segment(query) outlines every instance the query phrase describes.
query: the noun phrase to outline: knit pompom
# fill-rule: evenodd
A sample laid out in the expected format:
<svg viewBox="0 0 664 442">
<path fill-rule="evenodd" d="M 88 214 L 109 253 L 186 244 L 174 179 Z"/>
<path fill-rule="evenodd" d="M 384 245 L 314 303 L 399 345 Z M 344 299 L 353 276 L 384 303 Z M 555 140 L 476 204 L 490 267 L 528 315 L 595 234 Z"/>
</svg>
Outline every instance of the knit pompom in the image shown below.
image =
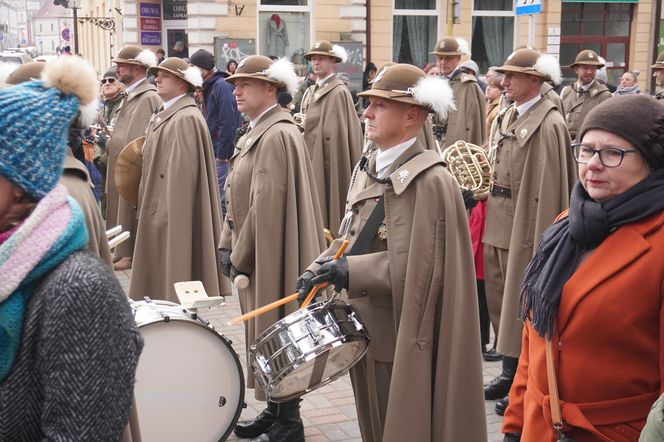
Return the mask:
<svg viewBox="0 0 664 442">
<path fill-rule="evenodd" d="M 16 70 L 19 66 L 18 64 L 10 63 L 0 63 L 0 84 L 6 83 L 7 80 L 14 70 Z"/>
<path fill-rule="evenodd" d="M 64 94 L 77 96 L 82 106 L 97 101 L 99 87 L 96 73 L 94 69 L 88 62 L 81 58 L 76 56 L 63 56 L 47 63 L 42 74 L 42 78 L 46 87 L 54 87 L 60 90 Z"/>
</svg>

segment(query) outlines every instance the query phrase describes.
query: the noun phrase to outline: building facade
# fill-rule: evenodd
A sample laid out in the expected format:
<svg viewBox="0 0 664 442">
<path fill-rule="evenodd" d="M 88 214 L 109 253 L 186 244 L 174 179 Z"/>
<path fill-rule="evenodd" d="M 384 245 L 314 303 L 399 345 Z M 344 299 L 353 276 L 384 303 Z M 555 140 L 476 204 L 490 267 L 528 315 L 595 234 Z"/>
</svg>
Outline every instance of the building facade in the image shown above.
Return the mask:
<svg viewBox="0 0 664 442">
<path fill-rule="evenodd" d="M 540 49 L 560 57 L 561 65 L 569 65 L 578 51 L 587 48 L 594 49 L 607 60 L 609 81 L 615 83 L 624 70 L 640 70 L 640 86 L 647 90 L 650 86 L 649 66 L 656 56 L 661 12 L 658 0 L 586 1 L 570 0 L 543 1 L 542 14 L 515 17 L 515 0 L 216 0 L 121 0 L 122 13 L 116 31 L 121 44 L 137 44 L 155 49 L 163 48 L 167 54 L 185 57 L 202 47 L 214 52 L 221 67 L 228 60 L 256 53 L 272 56 L 285 56 L 304 67 L 302 56 L 317 39 L 327 39 L 345 45 L 352 57 L 351 66 L 344 69 L 356 76 L 368 60 L 379 64 L 389 61 L 408 62 L 421 66 L 436 61 L 429 54 L 437 39 L 449 34 L 466 38 L 472 48 L 472 57 L 484 72 L 490 65 L 500 65 L 516 46 L 530 42 Z M 564 73 L 568 78 L 574 75 L 567 68 Z"/>
</svg>

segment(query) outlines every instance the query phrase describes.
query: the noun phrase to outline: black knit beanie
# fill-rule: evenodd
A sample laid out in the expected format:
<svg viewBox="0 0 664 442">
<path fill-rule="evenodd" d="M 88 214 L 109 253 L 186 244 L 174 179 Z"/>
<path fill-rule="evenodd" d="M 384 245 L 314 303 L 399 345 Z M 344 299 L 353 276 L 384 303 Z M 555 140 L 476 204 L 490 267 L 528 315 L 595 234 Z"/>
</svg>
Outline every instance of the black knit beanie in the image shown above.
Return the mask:
<svg viewBox="0 0 664 442">
<path fill-rule="evenodd" d="M 205 50 L 201 49 L 192 54 L 189 59 L 189 63 L 200 68 L 210 71 L 214 69 L 215 63 L 213 54 Z"/>
<path fill-rule="evenodd" d="M 598 129 L 613 133 L 631 142 L 642 155 L 648 165 L 652 170 L 664 168 L 664 105 L 651 96 L 643 94 L 613 97 L 603 102 L 590 111 L 584 120 L 579 136 L 581 143 L 586 132 L 592 129 Z"/>
</svg>

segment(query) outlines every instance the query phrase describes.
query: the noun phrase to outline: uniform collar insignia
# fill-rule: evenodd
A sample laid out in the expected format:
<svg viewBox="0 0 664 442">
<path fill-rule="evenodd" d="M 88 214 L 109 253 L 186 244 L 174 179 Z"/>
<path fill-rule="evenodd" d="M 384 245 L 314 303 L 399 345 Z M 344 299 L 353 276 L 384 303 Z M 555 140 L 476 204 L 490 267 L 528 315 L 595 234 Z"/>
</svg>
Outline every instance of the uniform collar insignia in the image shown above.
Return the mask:
<svg viewBox="0 0 664 442">
<path fill-rule="evenodd" d="M 400 183 L 404 183 L 408 178 L 410 176 L 410 172 L 406 169 L 399 171 L 397 178 L 398 179 Z"/>
<path fill-rule="evenodd" d="M 521 130 L 519 134 L 521 138 L 525 138 L 528 134 L 528 130 L 525 128 L 521 129 Z"/>
</svg>

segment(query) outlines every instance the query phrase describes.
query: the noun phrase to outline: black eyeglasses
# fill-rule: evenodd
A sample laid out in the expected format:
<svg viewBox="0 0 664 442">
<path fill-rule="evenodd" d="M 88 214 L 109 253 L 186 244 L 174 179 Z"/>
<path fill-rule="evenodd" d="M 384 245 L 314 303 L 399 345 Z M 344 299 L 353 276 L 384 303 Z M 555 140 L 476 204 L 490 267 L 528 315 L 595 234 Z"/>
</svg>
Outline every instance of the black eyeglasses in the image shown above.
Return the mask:
<svg viewBox="0 0 664 442">
<path fill-rule="evenodd" d="M 105 78 L 101 79 L 101 84 L 103 85 L 107 83 L 108 82 L 110 84 L 114 83 L 116 80 L 115 78 L 111 77 L 107 78 Z"/>
<path fill-rule="evenodd" d="M 610 146 L 606 146 L 601 149 L 594 149 L 593 147 L 579 143 L 571 145 L 576 162 L 580 164 L 586 164 L 593 158 L 595 154 L 599 155 L 600 162 L 606 167 L 612 168 L 617 167 L 622 163 L 625 154 L 630 153 L 639 152 L 635 149 L 626 149 Z"/>
</svg>

